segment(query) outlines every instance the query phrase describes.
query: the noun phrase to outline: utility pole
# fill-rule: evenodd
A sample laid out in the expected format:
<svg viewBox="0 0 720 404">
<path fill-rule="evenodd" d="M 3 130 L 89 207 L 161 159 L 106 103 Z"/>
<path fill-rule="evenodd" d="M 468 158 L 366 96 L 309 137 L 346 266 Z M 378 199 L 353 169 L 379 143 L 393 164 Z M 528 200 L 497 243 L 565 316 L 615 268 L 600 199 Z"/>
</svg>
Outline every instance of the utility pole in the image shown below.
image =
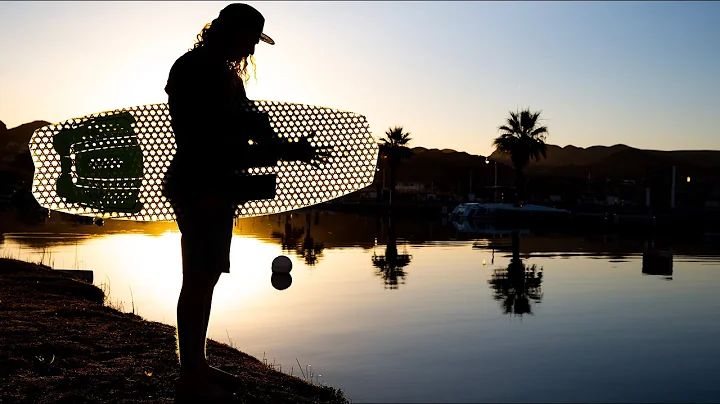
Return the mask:
<svg viewBox="0 0 720 404">
<path fill-rule="evenodd" d="M 493 189 L 494 191 L 493 198 L 493 202 L 497 202 L 497 161 L 493 160 L 494 168 L 494 185 Z M 488 158 L 485 159 L 486 164 L 489 164 L 491 160 Z"/>
<path fill-rule="evenodd" d="M 672 209 L 676 208 L 675 207 L 676 181 L 676 166 L 672 166 L 671 192 L 670 207 Z"/>
<path fill-rule="evenodd" d="M 494 200 L 493 200 L 496 204 L 497 200 L 497 185 L 498 187 L 497 180 L 497 161 L 493 161 L 494 165 Z"/>
<path fill-rule="evenodd" d="M 382 193 L 382 199 L 384 203 L 385 187 L 386 187 L 385 180 L 385 170 L 384 166 L 382 172 L 383 176 L 382 185 L 382 190 L 381 195 Z"/>
<path fill-rule="evenodd" d="M 472 170 L 470 170 L 469 175 L 469 194 L 471 194 L 473 193 L 472 188 Z"/>
</svg>

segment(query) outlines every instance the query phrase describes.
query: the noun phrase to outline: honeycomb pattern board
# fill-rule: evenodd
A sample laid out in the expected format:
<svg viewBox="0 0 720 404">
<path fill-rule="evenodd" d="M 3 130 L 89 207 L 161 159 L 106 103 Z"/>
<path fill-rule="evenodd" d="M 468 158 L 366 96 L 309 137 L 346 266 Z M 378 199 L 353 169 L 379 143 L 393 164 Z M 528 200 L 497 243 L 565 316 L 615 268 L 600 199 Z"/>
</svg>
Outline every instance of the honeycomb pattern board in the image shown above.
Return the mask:
<svg viewBox="0 0 720 404">
<path fill-rule="evenodd" d="M 175 152 L 175 143 L 167 104 L 150 104 L 94 114 L 39 128 L 33 134 L 29 146 L 35 167 L 32 191 L 39 204 L 48 209 L 82 216 L 143 221 L 173 221 L 176 217 L 169 202 L 162 194 L 163 179 Z M 302 104 L 271 101 L 249 101 L 241 104 L 242 111 L 265 113 L 275 133 L 281 138 L 292 139 L 312 135 L 309 141 L 314 146 L 323 146 L 330 150 L 330 157 L 317 166 L 297 161 L 279 161 L 275 166 L 250 168 L 248 174 L 262 176 L 275 175 L 275 198 L 249 201 L 237 207 L 237 217 L 250 217 L 280 213 L 328 201 L 369 186 L 373 182 L 378 154 L 378 146 L 371 134 L 365 117 L 356 113 Z"/>
</svg>

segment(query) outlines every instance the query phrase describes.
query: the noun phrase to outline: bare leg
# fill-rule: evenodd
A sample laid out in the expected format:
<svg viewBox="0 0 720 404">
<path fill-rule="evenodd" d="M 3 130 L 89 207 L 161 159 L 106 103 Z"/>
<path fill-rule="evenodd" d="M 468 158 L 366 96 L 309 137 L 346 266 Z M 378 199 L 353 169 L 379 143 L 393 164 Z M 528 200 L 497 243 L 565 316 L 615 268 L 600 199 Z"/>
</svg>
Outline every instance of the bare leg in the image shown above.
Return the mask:
<svg viewBox="0 0 720 404">
<path fill-rule="evenodd" d="M 182 289 L 178 301 L 177 314 L 178 345 L 181 368 L 178 389 L 184 393 L 200 396 L 225 396 L 230 395 L 212 381 L 208 365 L 205 358 L 205 345 L 208 320 L 206 314 L 209 310 L 205 303 L 212 298 L 212 293 L 220 274 L 210 275 L 198 272 L 184 274 Z"/>
<path fill-rule="evenodd" d="M 188 203 L 184 208 L 185 214 L 178 222 L 182 235 L 181 244 L 183 257 L 183 283 L 177 307 L 178 348 L 181 367 L 177 390 L 182 396 L 199 398 L 228 397 L 232 394 L 220 388 L 214 375 L 220 370 L 209 367 L 206 357 L 206 341 L 214 288 L 220 277 L 220 270 L 229 264 L 229 243 L 232 232 L 232 223 L 228 220 L 233 216 L 231 211 L 229 216 L 224 202 L 210 199 Z M 217 267 L 217 271 L 206 271 L 201 266 Z"/>
<path fill-rule="evenodd" d="M 208 366 L 208 370 L 212 379 L 228 389 L 233 390 L 237 389 L 240 385 L 240 379 L 236 376 L 232 374 L 211 366 L 208 364 L 205 356 L 205 365 Z M 212 299 L 214 290 L 211 290 L 209 294 L 206 297 L 204 319 L 205 321 L 203 331 L 204 329 L 204 341 L 207 341 L 207 334 L 212 303 Z"/>
</svg>

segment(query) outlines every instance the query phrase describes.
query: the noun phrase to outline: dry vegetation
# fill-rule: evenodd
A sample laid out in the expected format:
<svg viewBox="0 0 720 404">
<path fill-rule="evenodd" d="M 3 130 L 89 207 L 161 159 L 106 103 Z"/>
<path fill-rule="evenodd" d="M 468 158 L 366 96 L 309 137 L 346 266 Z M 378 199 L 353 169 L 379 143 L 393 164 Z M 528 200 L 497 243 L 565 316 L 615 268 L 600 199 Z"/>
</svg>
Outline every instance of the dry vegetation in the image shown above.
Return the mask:
<svg viewBox="0 0 720 404">
<path fill-rule="evenodd" d="M 7 259 L 0 259 L 0 392 L 0 403 L 149 403 L 172 402 L 177 371 L 175 328 L 168 325 L 146 321 L 135 315 L 120 312 L 105 305 L 105 295 L 97 287 L 53 271 L 48 267 Z M 311 384 L 301 379 L 273 370 L 270 366 L 227 345 L 211 341 L 207 344 L 210 362 L 220 368 L 240 375 L 245 380 L 241 400 L 248 403 L 347 403 L 340 390 Z"/>
</svg>

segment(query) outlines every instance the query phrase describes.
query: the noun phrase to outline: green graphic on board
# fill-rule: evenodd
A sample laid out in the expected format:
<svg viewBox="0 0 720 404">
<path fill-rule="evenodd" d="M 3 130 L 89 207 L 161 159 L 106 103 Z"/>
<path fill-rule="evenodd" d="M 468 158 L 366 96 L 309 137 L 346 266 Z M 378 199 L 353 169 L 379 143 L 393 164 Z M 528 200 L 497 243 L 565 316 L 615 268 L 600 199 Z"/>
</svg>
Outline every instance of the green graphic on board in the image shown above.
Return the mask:
<svg viewBox="0 0 720 404">
<path fill-rule="evenodd" d="M 56 182 L 56 194 L 64 198 L 69 202 L 109 212 L 137 213 L 142 209 L 143 205 L 139 198 L 143 175 L 143 154 L 132 125 L 136 120 L 130 113 L 125 112 L 85 122 L 77 127 L 60 131 L 53 137 L 53 147 L 60 157 L 61 172 Z"/>
</svg>

